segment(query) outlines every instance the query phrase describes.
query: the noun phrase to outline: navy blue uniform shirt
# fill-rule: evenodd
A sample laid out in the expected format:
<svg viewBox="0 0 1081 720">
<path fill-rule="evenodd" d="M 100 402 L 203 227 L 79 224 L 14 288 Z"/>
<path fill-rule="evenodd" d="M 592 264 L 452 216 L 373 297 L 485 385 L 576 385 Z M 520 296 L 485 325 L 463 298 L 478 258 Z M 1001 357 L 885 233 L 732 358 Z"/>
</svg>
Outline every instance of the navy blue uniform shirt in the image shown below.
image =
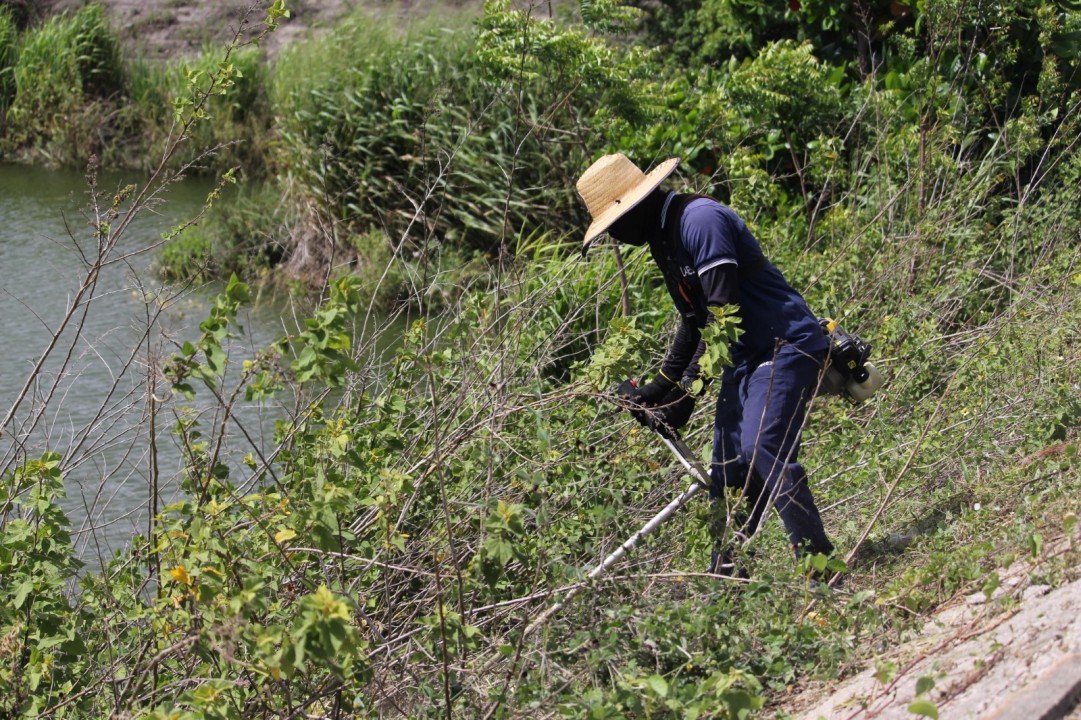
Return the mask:
<svg viewBox="0 0 1081 720">
<path fill-rule="evenodd" d="M 733 303 L 739 306 L 740 325 L 744 332 L 732 351 L 735 364 L 746 362 L 756 363 L 771 359 L 779 340 L 812 354 L 825 353 L 829 342 L 815 315 L 811 312 L 803 298 L 784 278 L 778 269 L 765 258 L 760 246 L 742 219 L 730 208 L 710 198 L 696 197 L 687 202 L 679 219 L 681 253 L 696 271 L 708 305 Z M 694 357 L 689 366 L 685 360 L 665 364 L 666 374 L 675 373 L 676 378 L 686 370 L 697 373 L 697 359 L 705 348 L 700 346 L 700 334 L 685 318 L 668 354 L 669 360 Z M 662 228 L 671 219 L 666 216 L 675 193 L 669 193 L 662 214 Z"/>
</svg>

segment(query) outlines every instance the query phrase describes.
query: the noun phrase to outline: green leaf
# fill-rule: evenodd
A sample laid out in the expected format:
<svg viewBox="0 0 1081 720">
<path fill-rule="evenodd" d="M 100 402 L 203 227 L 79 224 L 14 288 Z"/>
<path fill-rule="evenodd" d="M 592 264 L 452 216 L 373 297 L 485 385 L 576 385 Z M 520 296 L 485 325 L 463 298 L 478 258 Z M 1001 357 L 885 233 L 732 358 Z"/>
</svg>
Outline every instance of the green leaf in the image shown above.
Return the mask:
<svg viewBox="0 0 1081 720">
<path fill-rule="evenodd" d="M 250 299 L 250 287 L 245 283 L 239 280 L 236 274 L 232 272 L 225 291 L 225 295 L 233 302 L 239 304 L 248 302 Z"/>
<path fill-rule="evenodd" d="M 918 699 L 909 704 L 908 711 L 913 714 L 923 717 L 931 718 L 933 720 L 938 720 L 939 715 L 937 706 L 933 702 L 922 699 Z"/>
<path fill-rule="evenodd" d="M 744 690 L 729 690 L 724 693 L 723 699 L 728 712 L 729 716 L 738 720 L 745 720 L 751 717 L 753 712 L 762 706 L 760 700 Z"/>
<path fill-rule="evenodd" d="M 660 697 L 667 697 L 668 691 L 668 684 L 660 675 L 651 675 L 644 680 L 646 684 L 652 692 Z"/>
<path fill-rule="evenodd" d="M 882 661 L 876 664 L 875 677 L 881 685 L 885 685 L 892 681 L 896 675 L 897 666 L 894 662 L 888 661 Z"/>
<path fill-rule="evenodd" d="M 220 376 L 224 373 L 226 361 L 226 355 L 222 347 L 216 344 L 208 344 L 205 350 L 206 364 L 215 375 Z"/>
<path fill-rule="evenodd" d="M 921 695 L 926 693 L 934 687 L 935 683 L 933 678 L 929 676 L 923 676 L 918 678 L 916 684 L 916 694 Z"/>
<path fill-rule="evenodd" d="M 13 596 L 13 607 L 17 609 L 21 608 L 27 597 L 34 590 L 33 581 L 29 578 L 23 580 L 15 589 Z"/>
<path fill-rule="evenodd" d="M 193 387 L 190 383 L 182 382 L 180 383 L 175 383 L 172 388 L 174 392 L 181 394 L 185 399 L 190 400 L 194 399 L 196 393 Z"/>
</svg>

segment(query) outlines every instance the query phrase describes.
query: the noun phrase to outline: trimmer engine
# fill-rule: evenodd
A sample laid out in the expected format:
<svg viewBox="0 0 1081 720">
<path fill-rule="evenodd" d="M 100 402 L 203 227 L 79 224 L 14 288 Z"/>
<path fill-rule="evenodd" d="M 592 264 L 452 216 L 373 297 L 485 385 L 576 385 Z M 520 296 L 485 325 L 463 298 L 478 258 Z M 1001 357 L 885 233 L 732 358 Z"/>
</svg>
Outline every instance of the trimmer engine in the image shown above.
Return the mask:
<svg viewBox="0 0 1081 720">
<path fill-rule="evenodd" d="M 829 338 L 830 346 L 826 369 L 821 385 L 821 391 L 827 394 L 846 394 L 857 402 L 862 402 L 872 396 L 882 386 L 883 378 L 875 366 L 868 361 L 872 348 L 871 344 L 843 329 L 837 321 L 828 318 L 820 319 L 820 324 Z"/>
<path fill-rule="evenodd" d="M 870 355 L 872 346 L 857 336 L 846 331 L 834 320 L 827 318 L 820 321 L 830 340 L 829 358 L 832 367 L 836 368 L 847 379 L 851 379 L 857 382 L 864 382 L 870 374 L 865 367 Z"/>
</svg>

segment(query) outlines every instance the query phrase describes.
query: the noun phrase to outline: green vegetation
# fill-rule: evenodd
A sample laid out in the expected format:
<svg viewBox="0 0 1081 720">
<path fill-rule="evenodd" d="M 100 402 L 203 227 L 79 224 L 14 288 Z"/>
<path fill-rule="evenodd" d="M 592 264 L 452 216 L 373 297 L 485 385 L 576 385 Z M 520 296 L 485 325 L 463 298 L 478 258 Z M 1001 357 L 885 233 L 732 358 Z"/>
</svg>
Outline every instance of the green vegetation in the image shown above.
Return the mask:
<svg viewBox="0 0 1081 720">
<path fill-rule="evenodd" d="M 233 167 L 242 168 L 249 177 L 264 177 L 269 118 L 266 88 L 268 70 L 257 47 L 233 48 L 226 59 L 225 49 L 207 46 L 197 58 L 177 60 L 165 66 L 139 62 L 131 66 L 130 103 L 121 109 L 117 124 L 135 146 L 125 148 L 131 157 L 112 156 L 113 161 L 128 164 L 145 165 L 158 158 L 173 138 L 176 105 L 190 100 L 192 92 L 191 79 L 205 79 L 224 63 L 232 68 L 227 93 L 215 96 L 205 109 L 210 121 L 198 125 L 189 143 L 190 147 L 180 160 L 193 164 L 196 172 L 221 172 Z"/>
<path fill-rule="evenodd" d="M 0 8 L 0 125 L 5 125 L 7 112 L 15 95 L 15 88 L 14 69 L 16 57 L 17 30 L 10 12 L 5 8 Z"/>
<path fill-rule="evenodd" d="M 401 34 L 354 17 L 328 42 L 298 45 L 268 70 L 243 52 L 210 53 L 199 71 L 138 86 L 182 130 L 157 155 L 187 162 L 206 146 L 249 136 L 255 142 L 224 154 L 267 177 L 214 231 L 197 224 L 178 230 L 162 266 L 182 278 L 191 254 L 205 273 L 281 265 L 320 284 L 323 301 L 293 334 L 254 352 L 230 343 L 252 290 L 234 275 L 193 337 L 179 341 L 148 379 L 135 433 L 171 424 L 184 458 L 181 501 L 160 508 L 153 462 L 146 534 L 95 568 L 80 568 L 57 499 L 69 469 L 86 460 L 28 443 L 6 416 L 0 504 L 0 634 L 0 715 L 169 718 L 324 717 L 769 717 L 781 712 L 786 692 L 809 679 L 836 679 L 921 628 L 927 613 L 957 597 L 998 588 L 1007 569 L 1053 583 L 1076 576 L 1081 463 L 1078 454 L 1081 312 L 1081 121 L 1077 43 L 1081 14 L 1067 2 L 930 0 L 916 4 L 838 3 L 667 2 L 655 20 L 611 0 L 593 0 L 569 18 L 531 19 L 501 2 L 490 2 L 476 28 Z M 524 628 L 686 484 L 664 447 L 611 405 L 610 387 L 655 361 L 673 313 L 646 255 L 597 247 L 585 261 L 576 254 L 585 218 L 570 188 L 589 158 L 609 150 L 626 151 L 642 163 L 676 153 L 685 159 L 675 184 L 717 194 L 748 218 L 766 251 L 816 308 L 872 341 L 888 386 L 865 406 L 817 400 L 804 431 L 804 455 L 827 526 L 850 566 L 841 590 L 818 588 L 793 561 L 775 521 L 751 543 L 746 584 L 703 576 L 717 511 L 694 504 L 532 635 Z M 282 417 L 272 444 L 254 440 L 234 413 L 241 399 L 279 408 Z M 377 347 L 373 306 L 400 309 L 409 328 L 389 359 Z M 693 419 L 688 442 L 708 456 L 710 402 Z M 137 209 L 143 195 L 122 192 L 112 210 Z M 191 398 L 210 400 L 214 413 L 192 411 Z M 929 692 L 917 709 L 935 711 Z"/>
<path fill-rule="evenodd" d="M 8 158 L 83 168 L 93 154 L 106 166 L 151 170 L 177 133 L 173 108 L 191 98 L 190 79 L 204 76 L 225 61 L 233 67 L 230 96 L 218 96 L 205 110 L 215 122 L 201 124 L 187 154 L 179 153 L 176 163 L 193 163 L 195 171 L 222 171 L 238 165 L 257 178 L 264 174 L 269 115 L 266 98 L 267 68 L 257 47 L 234 47 L 226 61 L 223 48 L 208 48 L 196 59 L 179 58 L 163 66 L 122 57 L 119 41 L 101 5 L 91 3 L 75 11 L 56 15 L 18 31 L 15 20 L 5 6 L 0 11 L 0 108 L 10 108 L 0 129 L 0 154 Z"/>
<path fill-rule="evenodd" d="M 94 144 L 89 140 L 99 129 L 107 109 L 105 102 L 110 94 L 123 85 L 123 70 L 117 40 L 108 27 L 101 6 L 89 5 L 74 14 L 56 16 L 26 34 L 19 45 L 13 69 L 14 95 L 6 118 L 4 144 L 20 150 L 32 149 L 46 159 L 71 160 L 85 164 L 88 157 L 87 148 Z M 8 57 L 16 53 L 6 50 Z"/>
</svg>

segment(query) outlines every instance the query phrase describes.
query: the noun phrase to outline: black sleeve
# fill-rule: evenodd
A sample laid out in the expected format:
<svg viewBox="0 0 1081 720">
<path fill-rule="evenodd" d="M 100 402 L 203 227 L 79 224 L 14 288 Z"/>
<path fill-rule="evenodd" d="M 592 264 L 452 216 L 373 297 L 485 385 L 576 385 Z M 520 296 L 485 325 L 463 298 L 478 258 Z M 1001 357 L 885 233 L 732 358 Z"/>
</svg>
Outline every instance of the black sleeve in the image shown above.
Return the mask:
<svg viewBox="0 0 1081 720">
<path fill-rule="evenodd" d="M 661 371 L 669 378 L 678 382 L 682 379 L 694 380 L 699 374 L 699 360 L 706 348 L 698 328 L 685 320 L 681 324 L 671 345 Z M 723 264 L 706 271 L 699 276 L 706 298 L 708 306 L 717 307 L 735 303 L 738 291 L 738 267 L 734 264 Z M 706 325 L 713 321 L 713 317 L 711 313 L 706 319 Z"/>
<path fill-rule="evenodd" d="M 700 356 L 704 349 L 699 353 L 699 346 L 704 346 L 701 340 L 701 331 L 696 325 L 684 318 L 681 322 L 669 347 L 664 361 L 661 367 L 661 372 L 666 378 L 675 383 L 679 383 L 693 359 Z"/>
<path fill-rule="evenodd" d="M 708 306 L 717 307 L 730 304 L 735 304 L 739 289 L 737 264 L 727 263 L 712 268 L 699 275 Z"/>
</svg>

